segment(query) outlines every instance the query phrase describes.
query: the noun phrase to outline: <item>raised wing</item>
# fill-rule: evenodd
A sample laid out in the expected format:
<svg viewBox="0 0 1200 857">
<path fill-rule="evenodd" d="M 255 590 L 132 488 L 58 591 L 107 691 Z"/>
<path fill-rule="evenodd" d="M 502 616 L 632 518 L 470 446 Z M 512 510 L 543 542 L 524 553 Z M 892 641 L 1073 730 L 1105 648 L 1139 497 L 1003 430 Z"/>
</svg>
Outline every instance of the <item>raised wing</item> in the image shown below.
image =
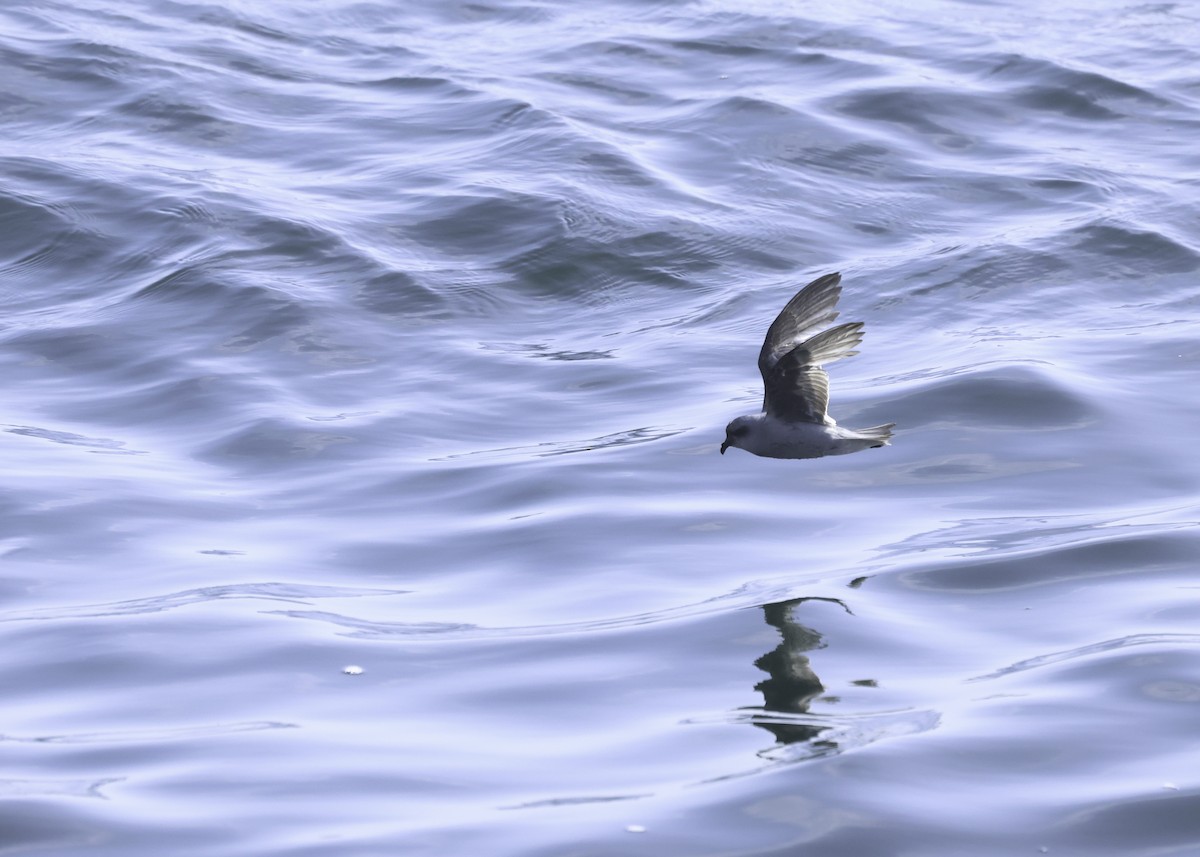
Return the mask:
<svg viewBox="0 0 1200 857">
<path fill-rule="evenodd" d="M 763 409 L 770 415 L 783 421 L 825 424 L 829 393 L 828 374 L 818 366 L 802 364 L 802 358 L 793 359 L 789 354 L 776 363 L 764 383 L 765 391 Z"/>
<path fill-rule="evenodd" d="M 863 339 L 863 322 L 852 322 L 843 324 L 817 334 L 780 357 L 764 374 L 764 398 L 763 409 L 770 415 L 785 421 L 832 424 L 827 417 L 829 390 L 828 376 L 820 365 L 857 354 L 856 347 Z"/>
<path fill-rule="evenodd" d="M 758 364 L 765 383 L 772 368 L 816 328 L 832 323 L 839 314 L 834 308 L 841 294 L 840 273 L 831 273 L 814 280 L 794 295 L 769 327 L 758 360 Z"/>
</svg>

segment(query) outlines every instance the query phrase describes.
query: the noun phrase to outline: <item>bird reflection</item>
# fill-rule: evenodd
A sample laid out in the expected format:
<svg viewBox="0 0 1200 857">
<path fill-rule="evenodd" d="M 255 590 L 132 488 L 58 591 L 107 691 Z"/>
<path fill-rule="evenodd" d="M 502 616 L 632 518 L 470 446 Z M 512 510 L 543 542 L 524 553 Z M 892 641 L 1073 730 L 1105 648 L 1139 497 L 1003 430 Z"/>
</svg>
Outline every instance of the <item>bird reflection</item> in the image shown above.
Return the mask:
<svg viewBox="0 0 1200 857">
<path fill-rule="evenodd" d="M 755 665 L 770 676 L 754 686 L 763 696 L 763 714 L 754 718 L 752 723 L 772 733 L 781 744 L 811 741 L 827 728 L 804 722 L 807 718 L 790 719 L 796 715 L 806 715 L 812 702 L 826 691 L 814 672 L 805 653 L 821 646 L 821 634 L 795 621 L 793 613 L 797 606 L 808 601 L 832 602 L 851 612 L 840 599 L 810 597 L 763 605 L 766 622 L 780 632 L 782 639 L 778 647 L 755 660 Z M 830 751 L 837 748 L 831 742 Z"/>
</svg>

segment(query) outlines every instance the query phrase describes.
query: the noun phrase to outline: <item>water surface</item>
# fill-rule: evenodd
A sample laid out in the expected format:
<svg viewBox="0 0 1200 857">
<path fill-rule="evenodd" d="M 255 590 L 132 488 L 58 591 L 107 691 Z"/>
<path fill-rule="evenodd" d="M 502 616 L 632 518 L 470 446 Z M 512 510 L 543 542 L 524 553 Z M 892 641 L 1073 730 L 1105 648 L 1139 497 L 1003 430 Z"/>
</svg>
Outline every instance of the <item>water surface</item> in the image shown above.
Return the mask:
<svg viewBox="0 0 1200 857">
<path fill-rule="evenodd" d="M 129 855 L 834 855 L 1192 855 L 1200 841 L 1200 760 L 1192 748 L 1200 696 L 1198 406 L 1200 18 L 1187 4 L 872 3 L 274 3 L 16 2 L 0 11 L 0 353 L 4 382 L 0 677 L 7 690 L 0 837 L 5 853 Z M 717 454 L 726 421 L 758 406 L 757 352 L 767 323 L 800 285 L 832 269 L 844 272 L 843 319 L 867 322 L 863 354 L 832 366 L 832 415 L 847 425 L 899 424 L 893 447 L 810 462 Z"/>
</svg>

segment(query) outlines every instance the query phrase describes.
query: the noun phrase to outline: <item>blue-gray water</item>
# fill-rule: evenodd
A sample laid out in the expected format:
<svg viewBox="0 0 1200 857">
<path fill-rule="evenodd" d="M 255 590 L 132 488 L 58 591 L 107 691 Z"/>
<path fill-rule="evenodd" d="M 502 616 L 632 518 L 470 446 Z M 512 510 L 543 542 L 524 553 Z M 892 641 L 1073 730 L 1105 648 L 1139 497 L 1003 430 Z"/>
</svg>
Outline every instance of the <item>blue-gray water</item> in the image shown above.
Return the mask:
<svg viewBox="0 0 1200 857">
<path fill-rule="evenodd" d="M 0 853 L 109 856 L 777 855 L 1194 855 L 1200 852 L 1200 395 L 1200 12 L 1194 4 L 965 2 L 462 2 L 11 0 L 0 6 L 0 368 L 3 381 L 0 601 Z M 755 359 L 766 324 L 799 285 L 832 269 L 844 272 L 843 318 L 868 324 L 862 355 L 832 366 L 832 414 L 846 425 L 899 424 L 893 447 L 810 462 L 717 454 L 726 421 L 760 401 Z"/>
</svg>

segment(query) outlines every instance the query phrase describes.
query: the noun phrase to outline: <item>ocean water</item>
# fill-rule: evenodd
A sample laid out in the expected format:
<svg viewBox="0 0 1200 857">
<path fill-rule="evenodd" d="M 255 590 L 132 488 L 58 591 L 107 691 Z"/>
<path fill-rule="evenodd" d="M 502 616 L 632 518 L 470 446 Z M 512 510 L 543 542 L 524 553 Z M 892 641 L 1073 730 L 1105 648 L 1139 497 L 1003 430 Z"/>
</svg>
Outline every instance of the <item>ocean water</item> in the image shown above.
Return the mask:
<svg viewBox="0 0 1200 857">
<path fill-rule="evenodd" d="M 858 2 L 358 2 L 11 0 L 0 6 L 0 370 L 3 379 L 0 601 L 0 854 L 372 856 L 843 855 L 1194 855 L 1200 853 L 1200 395 L 1200 10 L 1188 3 Z M 892 447 L 808 462 L 717 454 L 726 421 L 759 405 L 756 356 L 766 326 L 799 285 L 833 269 L 844 273 L 843 318 L 867 323 L 863 353 L 833 366 L 831 412 L 844 425 L 898 424 Z"/>
</svg>

